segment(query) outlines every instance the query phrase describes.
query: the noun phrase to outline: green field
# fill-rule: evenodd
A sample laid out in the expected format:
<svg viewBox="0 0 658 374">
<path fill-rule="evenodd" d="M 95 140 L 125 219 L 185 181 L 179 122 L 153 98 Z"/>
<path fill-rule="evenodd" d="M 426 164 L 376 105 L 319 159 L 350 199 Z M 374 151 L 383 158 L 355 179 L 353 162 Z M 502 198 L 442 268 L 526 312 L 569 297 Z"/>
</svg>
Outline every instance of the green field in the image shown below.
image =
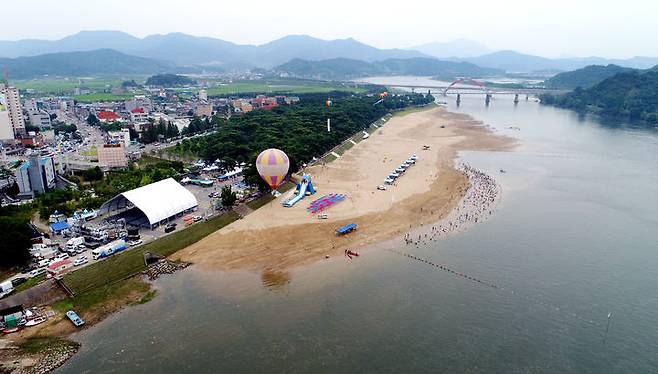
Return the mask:
<svg viewBox="0 0 658 374">
<path fill-rule="evenodd" d="M 296 94 L 309 93 L 319 93 L 335 91 L 346 91 L 358 93 L 365 92 L 366 89 L 336 83 L 307 81 L 287 80 L 276 80 L 272 81 L 244 82 L 235 82 L 207 89 L 208 96 L 221 96 L 230 94 L 249 93 L 292 93 Z"/>
<path fill-rule="evenodd" d="M 149 252 L 162 256 L 169 256 L 177 251 L 190 245 L 236 220 L 240 217 L 232 211 L 207 221 L 197 223 L 185 229 L 181 230 L 149 243 L 113 256 L 70 273 L 64 277 L 64 281 L 77 295 L 124 279 L 146 269 L 143 257 L 143 252 Z"/>
<path fill-rule="evenodd" d="M 72 95 L 74 89 L 79 86 L 80 80 L 83 87 L 93 90 L 102 90 L 111 87 L 120 86 L 123 81 L 128 80 L 134 80 L 138 83 L 144 82 L 146 76 L 141 76 L 111 77 L 98 77 L 76 78 L 49 78 L 11 81 L 12 85 L 24 90 L 33 90 L 39 93 L 50 94 Z"/>
<path fill-rule="evenodd" d="M 122 101 L 133 98 L 135 95 L 135 93 L 116 94 L 99 92 L 100 93 L 94 93 L 82 95 L 74 96 L 73 97 L 76 101 L 84 103 L 102 102 L 117 101 Z"/>
</svg>

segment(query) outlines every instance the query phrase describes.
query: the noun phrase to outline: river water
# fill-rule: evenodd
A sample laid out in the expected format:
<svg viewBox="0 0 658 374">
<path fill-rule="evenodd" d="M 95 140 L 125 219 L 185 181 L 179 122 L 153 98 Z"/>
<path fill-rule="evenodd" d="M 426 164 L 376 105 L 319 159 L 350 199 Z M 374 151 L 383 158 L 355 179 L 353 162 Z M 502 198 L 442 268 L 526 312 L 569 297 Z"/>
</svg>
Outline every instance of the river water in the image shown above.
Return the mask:
<svg viewBox="0 0 658 374">
<path fill-rule="evenodd" d="M 274 276 L 237 272 L 230 273 L 206 272 L 193 267 L 157 281 L 158 295 L 152 302 L 127 309 L 75 337 L 84 344 L 78 354 L 59 370 L 63 373 L 202 372 L 327 372 L 570 373 L 658 373 L 658 145 L 658 131 L 584 117 L 571 112 L 524 101 L 515 106 L 510 96 L 495 97 L 488 109 L 482 97 L 469 96 L 458 109 L 450 96 L 448 109 L 469 114 L 502 133 L 520 138 L 520 145 L 513 153 L 466 152 L 460 158 L 494 176 L 502 187 L 502 199 L 493 217 L 465 232 L 421 248 L 403 249 L 498 285 L 504 289 L 489 288 L 385 250 L 366 250 L 358 260 L 336 258 Z M 613 314 L 606 337 L 607 313 Z"/>
</svg>

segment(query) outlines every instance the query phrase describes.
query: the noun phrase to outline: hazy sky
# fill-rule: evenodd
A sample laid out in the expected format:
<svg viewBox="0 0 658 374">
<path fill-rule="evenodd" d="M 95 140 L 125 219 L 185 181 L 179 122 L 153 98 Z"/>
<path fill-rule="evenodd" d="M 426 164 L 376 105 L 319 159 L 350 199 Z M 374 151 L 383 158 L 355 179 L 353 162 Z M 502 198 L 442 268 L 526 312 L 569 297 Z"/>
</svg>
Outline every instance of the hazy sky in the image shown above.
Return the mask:
<svg viewBox="0 0 658 374">
<path fill-rule="evenodd" d="M 550 57 L 599 55 L 605 57 L 658 56 L 658 1 L 650 0 L 611 1 L 607 0 L 508 0 L 439 0 L 429 1 L 407 0 L 398 1 L 330 0 L 323 1 L 279 0 L 220 1 L 202 0 L 0 0 L 0 12 L 5 15 L 0 19 L 0 40 L 14 40 L 26 38 L 57 39 L 82 30 L 121 30 L 140 37 L 158 33 L 181 32 L 201 36 L 211 36 L 238 43 L 261 44 L 289 34 L 306 34 L 324 39 L 353 38 L 380 48 L 405 47 L 435 41 L 446 41 L 463 38 L 479 41 L 494 49 L 511 49 Z"/>
</svg>

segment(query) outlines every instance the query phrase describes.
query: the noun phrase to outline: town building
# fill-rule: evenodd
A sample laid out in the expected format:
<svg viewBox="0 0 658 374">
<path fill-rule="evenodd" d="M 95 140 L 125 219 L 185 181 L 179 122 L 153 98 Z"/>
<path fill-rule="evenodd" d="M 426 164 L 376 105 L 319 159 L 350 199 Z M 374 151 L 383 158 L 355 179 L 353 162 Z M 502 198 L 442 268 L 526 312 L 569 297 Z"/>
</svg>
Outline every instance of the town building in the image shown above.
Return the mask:
<svg viewBox="0 0 658 374">
<path fill-rule="evenodd" d="M 102 110 L 104 111 L 99 111 L 96 115 L 100 122 L 108 123 L 111 122 L 120 121 L 121 117 L 117 114 L 111 111 Z"/>
<path fill-rule="evenodd" d="M 38 110 L 36 111 L 28 111 L 28 117 L 31 125 L 41 128 L 50 128 L 52 124 L 50 116 L 47 112 Z"/>
<path fill-rule="evenodd" d="M 200 89 L 198 95 L 199 100 L 203 101 L 207 101 L 208 99 L 207 91 L 204 89 Z"/>
<path fill-rule="evenodd" d="M 128 161 L 126 155 L 125 148 L 123 143 L 119 143 L 115 144 L 105 144 L 101 147 L 98 147 L 97 150 L 98 160 L 100 165 L 112 168 L 122 168 L 128 166 Z"/>
<path fill-rule="evenodd" d="M 6 112 L 8 117 L 8 122 L 13 134 L 13 138 L 17 138 L 25 134 L 25 125 L 20 98 L 19 92 L 17 88 L 4 85 L 6 86 L 0 89 L 0 112 Z M 0 130 L 0 133 L 5 133 L 8 131 L 6 130 Z M 7 126 L 4 122 L 2 125 Z"/>
<path fill-rule="evenodd" d="M 56 178 L 54 161 L 52 157 L 41 157 L 37 154 L 32 153 L 28 158 L 28 161 L 23 162 L 15 169 L 15 176 L 16 182 L 19 188 L 19 197 L 33 197 L 35 193 L 44 193 L 53 189 L 56 187 Z"/>
<path fill-rule="evenodd" d="M 195 110 L 195 114 L 199 117 L 212 117 L 213 108 L 211 103 L 209 103 L 206 101 L 199 101 L 196 106 Z"/>
<path fill-rule="evenodd" d="M 150 99 L 143 95 L 137 95 L 133 98 L 125 101 L 124 104 L 125 110 L 129 112 L 136 108 L 140 108 L 144 109 L 147 113 L 152 111 L 152 103 Z"/>
<path fill-rule="evenodd" d="M 60 278 L 69 271 L 73 270 L 74 266 L 73 262 L 68 259 L 63 259 L 50 264 L 47 268 L 47 272 L 51 275 L 56 278 Z"/>
<path fill-rule="evenodd" d="M 119 131 L 112 131 L 108 132 L 109 137 L 111 142 L 123 144 L 124 147 L 127 148 L 130 146 L 131 142 L 130 137 L 130 133 L 129 129 L 125 128 L 124 128 Z"/>
<path fill-rule="evenodd" d="M 146 113 L 145 109 L 140 107 L 141 108 L 134 108 L 130 111 L 130 115 L 131 123 L 141 125 L 148 123 L 148 113 Z"/>
</svg>

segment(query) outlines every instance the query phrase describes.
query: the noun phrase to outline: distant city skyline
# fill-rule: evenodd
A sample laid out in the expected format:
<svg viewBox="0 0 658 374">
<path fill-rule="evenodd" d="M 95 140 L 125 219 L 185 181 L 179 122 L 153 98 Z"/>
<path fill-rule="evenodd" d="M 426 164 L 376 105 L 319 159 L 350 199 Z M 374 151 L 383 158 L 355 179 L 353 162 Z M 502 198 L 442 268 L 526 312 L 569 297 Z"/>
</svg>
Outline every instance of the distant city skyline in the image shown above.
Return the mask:
<svg viewBox="0 0 658 374">
<path fill-rule="evenodd" d="M 586 0 L 579 1 L 555 0 L 550 2 L 510 0 L 505 2 L 466 0 L 458 2 L 427 2 L 414 0 L 392 4 L 380 1 L 356 1 L 338 0 L 322 3 L 312 3 L 295 0 L 275 3 L 255 0 L 246 5 L 236 2 L 221 3 L 204 0 L 192 0 L 185 2 L 162 0 L 92 2 L 83 0 L 67 0 L 60 2 L 35 0 L 23 2 L 9 2 L 2 5 L 3 13 L 14 15 L 3 19 L 2 40 L 38 39 L 55 40 L 85 30 L 118 30 L 138 37 L 176 32 L 222 39 L 239 44 L 263 44 L 287 35 L 304 34 L 323 39 L 342 39 L 351 37 L 361 42 L 380 48 L 405 48 L 432 42 L 446 42 L 462 38 L 479 42 L 494 50 L 512 50 L 552 58 L 570 56 L 580 57 L 595 56 L 610 58 L 623 58 L 658 55 L 658 40 L 649 36 L 658 34 L 658 24 L 653 19 L 658 12 L 658 3 L 630 0 L 623 3 Z"/>
</svg>

